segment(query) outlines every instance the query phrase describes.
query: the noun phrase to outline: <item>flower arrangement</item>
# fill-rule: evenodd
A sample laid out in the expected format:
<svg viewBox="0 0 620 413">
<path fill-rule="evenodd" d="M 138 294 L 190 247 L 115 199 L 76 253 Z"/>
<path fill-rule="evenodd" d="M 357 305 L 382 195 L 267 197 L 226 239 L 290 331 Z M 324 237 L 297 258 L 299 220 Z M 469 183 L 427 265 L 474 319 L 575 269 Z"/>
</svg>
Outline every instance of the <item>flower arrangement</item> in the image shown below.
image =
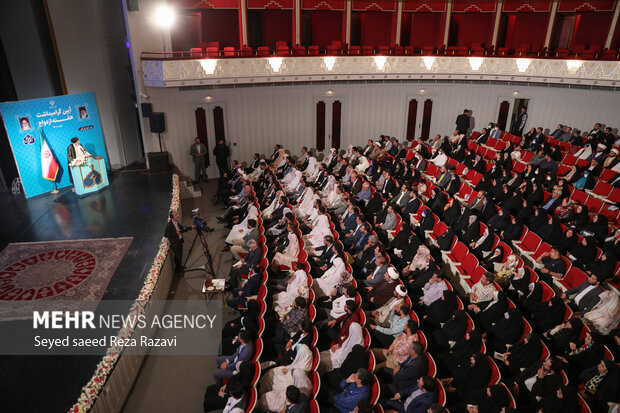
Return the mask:
<svg viewBox="0 0 620 413">
<path fill-rule="evenodd" d="M 122 346 L 112 346 L 107 349 L 106 354 L 98 364 L 93 375 L 86 385 L 82 389 L 81 394 L 76 403 L 69 409 L 69 413 L 84 413 L 89 411 L 93 406 L 123 350 Z M 157 253 L 153 263 L 146 277 L 143 285 L 134 304 L 130 307 L 129 316 L 138 316 L 142 313 L 152 294 L 157 284 L 169 247 L 169 241 L 164 237 L 161 242 Z M 172 198 L 170 210 L 178 210 L 180 203 L 179 175 L 173 174 Z M 134 328 L 130 327 L 122 328 L 117 334 L 117 337 L 124 339 L 130 338 L 134 332 Z"/>
<path fill-rule="evenodd" d="M 78 166 L 79 166 L 85 163 L 85 160 L 83 159 L 74 159 L 69 165 L 73 167 Z"/>
</svg>

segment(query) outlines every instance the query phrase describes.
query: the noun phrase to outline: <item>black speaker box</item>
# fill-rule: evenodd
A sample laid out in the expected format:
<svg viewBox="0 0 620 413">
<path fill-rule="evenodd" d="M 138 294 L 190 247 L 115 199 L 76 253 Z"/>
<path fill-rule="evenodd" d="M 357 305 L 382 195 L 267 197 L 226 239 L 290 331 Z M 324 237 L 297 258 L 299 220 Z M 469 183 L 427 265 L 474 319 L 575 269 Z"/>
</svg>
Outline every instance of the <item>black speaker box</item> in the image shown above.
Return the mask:
<svg viewBox="0 0 620 413">
<path fill-rule="evenodd" d="M 164 113 L 162 112 L 152 112 L 149 118 L 150 122 L 150 128 L 152 133 L 162 133 L 166 131 Z"/>
<path fill-rule="evenodd" d="M 168 152 L 148 152 L 149 166 L 149 170 L 152 172 L 161 172 L 169 170 L 169 161 Z"/>
<path fill-rule="evenodd" d="M 142 115 L 144 117 L 150 117 L 152 113 L 152 104 L 150 103 L 141 103 Z"/>
</svg>

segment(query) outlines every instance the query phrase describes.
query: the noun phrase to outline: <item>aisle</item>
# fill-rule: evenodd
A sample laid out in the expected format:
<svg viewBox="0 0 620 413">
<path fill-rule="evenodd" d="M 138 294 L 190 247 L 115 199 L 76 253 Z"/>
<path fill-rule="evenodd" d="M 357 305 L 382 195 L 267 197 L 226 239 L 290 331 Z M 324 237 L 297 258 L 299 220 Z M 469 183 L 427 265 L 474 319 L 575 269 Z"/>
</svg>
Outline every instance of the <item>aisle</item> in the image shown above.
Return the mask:
<svg viewBox="0 0 620 413">
<path fill-rule="evenodd" d="M 178 411 L 186 413 L 203 413 L 203 397 L 206 387 L 214 383 L 212 375 L 215 365 L 215 356 L 147 356 L 122 411 L 126 413 L 143 413 Z M 206 236 L 214 261 L 214 268 L 219 277 L 227 276 L 232 260 L 230 253 L 220 253 L 224 238 L 229 234 L 222 224 L 217 224 L 216 216 L 221 213 L 219 206 L 213 206 L 209 199 L 216 190 L 217 182 L 200 183 L 204 197 L 182 200 L 183 214 L 182 223 L 187 226 L 191 224 L 190 210 L 200 207 L 201 215 L 216 230 Z M 201 289 L 205 278 L 198 271 L 174 278 L 169 300 L 204 300 Z M 196 244 L 187 265 L 189 267 L 200 265 L 204 261 L 202 252 Z M 187 253 L 193 237 L 193 233 L 187 233 L 185 247 Z M 234 317 L 225 308 L 222 315 L 224 323 Z"/>
</svg>

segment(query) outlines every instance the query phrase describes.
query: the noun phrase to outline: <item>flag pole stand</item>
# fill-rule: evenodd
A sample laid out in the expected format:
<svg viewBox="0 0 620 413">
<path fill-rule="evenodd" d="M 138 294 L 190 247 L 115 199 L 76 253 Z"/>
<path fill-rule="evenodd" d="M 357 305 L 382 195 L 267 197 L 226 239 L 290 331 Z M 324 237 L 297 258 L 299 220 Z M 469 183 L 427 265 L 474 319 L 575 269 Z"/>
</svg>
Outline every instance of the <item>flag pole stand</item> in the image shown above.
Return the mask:
<svg viewBox="0 0 620 413">
<path fill-rule="evenodd" d="M 53 190 L 49 193 L 54 194 L 60 193 L 58 192 L 60 191 L 56 189 L 56 184 L 54 180 L 53 185 Z"/>
</svg>

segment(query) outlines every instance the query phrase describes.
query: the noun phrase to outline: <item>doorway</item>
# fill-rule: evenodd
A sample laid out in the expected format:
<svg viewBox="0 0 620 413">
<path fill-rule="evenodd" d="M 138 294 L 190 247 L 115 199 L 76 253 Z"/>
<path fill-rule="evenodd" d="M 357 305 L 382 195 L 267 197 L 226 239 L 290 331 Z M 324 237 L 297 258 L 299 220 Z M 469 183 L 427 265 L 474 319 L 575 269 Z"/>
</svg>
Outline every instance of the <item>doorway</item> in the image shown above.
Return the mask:
<svg viewBox="0 0 620 413">
<path fill-rule="evenodd" d="M 209 176 L 219 176 L 219 172 L 215 162 L 215 158 L 212 152 L 216 144 L 218 139 L 223 139 L 229 147 L 232 156 L 234 156 L 233 149 L 230 144 L 226 139 L 226 106 L 222 103 L 211 103 L 213 104 L 204 105 L 195 108 L 196 130 L 196 135 L 207 148 L 206 168 Z"/>
<path fill-rule="evenodd" d="M 528 109 L 531 105 L 531 99 L 515 98 L 500 97 L 498 101 L 498 108 L 497 123 L 502 131 L 509 131 L 514 134 L 517 128 L 516 121 L 522 107 Z M 523 131 L 525 133 L 527 126 L 527 121 Z"/>
<path fill-rule="evenodd" d="M 518 130 L 519 126 L 517 120 L 522 108 L 528 109 L 530 99 L 519 99 L 514 99 L 514 102 L 510 119 L 510 132 L 514 135 L 518 135 L 526 133 L 527 129 L 526 130 L 527 124 L 527 118 L 523 128 L 521 134 L 520 134 Z"/>
<path fill-rule="evenodd" d="M 342 127 L 343 97 L 322 97 L 315 99 L 315 130 L 316 150 L 320 152 L 328 148 L 340 149 L 342 137 Z"/>
<path fill-rule="evenodd" d="M 410 96 L 407 101 L 407 108 L 406 139 L 409 141 L 419 138 L 425 140 L 429 138 L 431 127 L 433 107 L 435 102 L 435 98 L 426 96 Z"/>
</svg>

